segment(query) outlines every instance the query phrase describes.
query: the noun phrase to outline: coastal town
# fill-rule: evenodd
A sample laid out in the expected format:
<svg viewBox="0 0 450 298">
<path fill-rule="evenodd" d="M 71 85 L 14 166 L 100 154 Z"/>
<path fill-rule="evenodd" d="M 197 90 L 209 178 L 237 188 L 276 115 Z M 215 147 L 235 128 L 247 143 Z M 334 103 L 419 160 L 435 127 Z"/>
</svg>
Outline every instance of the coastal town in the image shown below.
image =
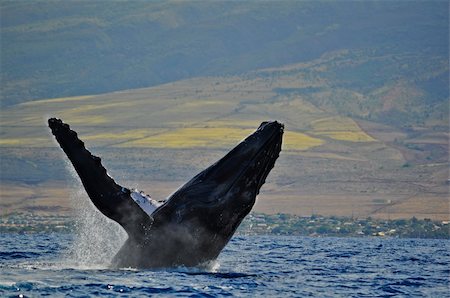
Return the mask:
<svg viewBox="0 0 450 298">
<path fill-rule="evenodd" d="M 368 236 L 375 237 L 424 238 L 450 239 L 450 226 L 449 221 L 435 221 L 428 219 L 418 219 L 414 217 L 409 219 L 382 220 L 369 217 L 362 219 L 347 217 L 328 217 L 317 215 L 307 217 L 285 214 L 277 214 L 271 215 L 251 212 L 244 220 L 236 233 L 243 235 L 289 235 L 319 237 L 364 237 Z M 0 219 L 0 233 L 34 233 L 51 232 L 72 233 L 76 232 L 77 218 L 69 215 L 21 213 L 12 213 L 6 215 L 2 215 Z"/>
<path fill-rule="evenodd" d="M 337 217 L 333 216 L 329 217 L 314 215 L 310 217 L 302 217 L 294 215 L 282 214 L 267 215 L 265 214 L 251 213 L 243 222 L 239 231 L 244 234 L 264 234 L 287 235 L 312 236 L 319 237 L 331 236 L 338 237 L 362 237 L 366 236 L 389 237 L 414 238 L 433 238 L 450 239 L 450 227 L 448 221 L 433 221 L 429 219 L 418 219 L 414 217 L 409 219 L 386 220 L 371 218 L 366 218 L 362 219 L 347 217 Z"/>
</svg>

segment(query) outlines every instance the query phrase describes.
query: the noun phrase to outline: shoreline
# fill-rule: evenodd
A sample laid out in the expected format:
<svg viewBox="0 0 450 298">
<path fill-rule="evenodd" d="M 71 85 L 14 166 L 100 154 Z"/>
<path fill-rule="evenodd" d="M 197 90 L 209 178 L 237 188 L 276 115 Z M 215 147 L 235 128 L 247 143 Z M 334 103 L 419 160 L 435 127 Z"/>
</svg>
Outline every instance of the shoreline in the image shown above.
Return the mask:
<svg viewBox="0 0 450 298">
<path fill-rule="evenodd" d="M 414 217 L 407 219 L 392 219 L 358 218 L 314 215 L 307 217 L 285 214 L 267 214 L 252 212 L 243 220 L 235 235 L 275 235 L 321 237 L 375 237 L 398 238 L 441 239 L 450 239 L 450 221 L 437 221 L 429 219 L 418 219 Z M 68 233 L 75 233 L 80 218 L 68 215 L 39 215 L 31 213 L 14 213 L 0 216 L 0 233 L 51 233 L 55 232 Z"/>
</svg>

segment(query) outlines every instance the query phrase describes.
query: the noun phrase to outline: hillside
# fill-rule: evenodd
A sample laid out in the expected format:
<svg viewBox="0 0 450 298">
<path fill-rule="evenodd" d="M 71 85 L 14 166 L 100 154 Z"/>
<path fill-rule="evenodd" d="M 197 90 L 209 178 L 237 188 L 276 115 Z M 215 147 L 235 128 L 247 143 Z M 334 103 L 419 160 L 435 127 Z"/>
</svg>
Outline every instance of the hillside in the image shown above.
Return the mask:
<svg viewBox="0 0 450 298">
<path fill-rule="evenodd" d="M 110 173 L 119 183 L 144 190 L 158 200 L 164 198 L 187 180 L 223 155 L 265 120 L 274 119 L 285 123 L 286 129 L 282 154 L 262 191 L 255 209 L 260 212 L 388 218 L 416 218 L 449 219 L 449 26 L 448 3 L 444 1 L 363 1 L 293 1 L 241 2 L 53 1 L 0 1 L 0 72 L 1 76 L 0 111 L 0 207 L 3 213 L 30 211 L 45 213 L 70 213 L 77 196 L 85 196 L 67 161 L 46 127 L 47 117 L 59 117 L 71 125 L 94 153 L 101 156 Z"/>
<path fill-rule="evenodd" d="M 384 97 L 379 95 L 396 83 L 388 79 L 380 86 L 365 90 L 348 86 L 336 87 L 337 81 L 329 77 L 336 67 L 342 67 L 355 53 L 345 51 L 325 55 L 309 62 L 251 72 L 241 76 L 195 78 L 152 87 L 98 95 L 41 100 L 15 105 L 1 110 L 2 205 L 8 211 L 20 209 L 64 212 L 70 209 L 70 201 L 67 197 L 75 195 L 80 186 L 69 173 L 66 158 L 53 140 L 46 125 L 46 119 L 51 116 L 59 117 L 71 125 L 94 153 L 101 156 L 110 173 L 119 183 L 144 190 L 157 199 L 162 199 L 195 174 L 219 158 L 258 126 L 261 121 L 273 118 L 285 123 L 286 129 L 282 154 L 259 197 L 256 210 L 268 213 L 282 212 L 303 215 L 315 214 L 364 217 L 448 219 L 448 113 L 424 115 L 426 105 L 420 103 L 415 107 L 397 96 L 395 104 L 404 107 L 406 114 L 412 107 L 421 112 L 421 119 L 411 119 L 408 126 L 397 126 L 395 121 L 377 122 L 389 109 L 374 103 L 374 99 L 382 103 Z M 366 64 L 384 57 L 365 58 Z M 361 105 L 345 102 L 350 99 L 358 99 Z M 332 105 L 325 99 L 332 95 L 335 99 Z M 438 64 L 430 73 L 442 71 Z M 340 102 L 345 103 L 349 108 L 341 109 Z M 421 70 L 420 75 L 427 75 L 426 70 Z M 365 108 L 368 101 L 374 105 Z"/>
<path fill-rule="evenodd" d="M 257 69 L 310 61 L 326 53 L 348 49 L 369 51 L 382 58 L 381 63 L 355 64 L 345 72 L 338 68 L 328 74 L 342 86 L 356 86 L 364 90 L 379 86 L 385 78 L 379 70 L 386 67 L 400 54 L 406 59 L 400 66 L 404 73 L 444 64 L 448 56 L 448 3 L 444 1 L 377 1 L 373 2 L 343 1 L 226 1 L 55 1 L 0 1 L 1 43 L 0 60 L 2 89 L 0 101 L 2 107 L 37 99 L 95 94 L 157 85 L 182 79 L 204 76 L 238 75 Z M 440 72 L 421 78 L 421 84 L 441 96 L 448 93 L 447 74 Z M 384 93 L 388 102 L 391 95 L 397 92 L 409 96 L 401 91 L 412 83 L 407 81 L 378 92 Z M 413 92 L 414 100 L 421 95 Z M 432 64 L 424 63 L 423 57 Z M 323 105 L 329 105 L 324 98 Z M 360 62 L 365 59 L 358 56 Z M 376 74 L 376 78 L 367 78 Z"/>
</svg>

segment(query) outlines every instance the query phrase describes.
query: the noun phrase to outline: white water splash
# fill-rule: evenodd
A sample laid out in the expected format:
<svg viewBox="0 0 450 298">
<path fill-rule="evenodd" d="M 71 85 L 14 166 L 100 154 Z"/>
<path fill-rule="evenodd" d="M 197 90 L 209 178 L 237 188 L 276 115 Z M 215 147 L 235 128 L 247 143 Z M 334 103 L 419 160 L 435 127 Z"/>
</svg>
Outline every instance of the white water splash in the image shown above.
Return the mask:
<svg viewBox="0 0 450 298">
<path fill-rule="evenodd" d="M 76 229 L 72 246 L 67 253 L 65 257 L 67 262 L 71 264 L 76 268 L 89 268 L 96 269 L 107 268 L 110 264 L 113 258 L 127 238 L 126 232 L 115 222 L 109 219 L 100 212 L 96 208 L 91 201 L 80 182 L 77 174 L 68 160 L 66 166 L 72 175 L 72 184 L 76 185 L 76 190 L 71 192 L 70 199 L 73 207 L 75 224 Z"/>
<path fill-rule="evenodd" d="M 170 268 L 166 268 L 162 270 L 164 270 L 176 272 L 191 273 L 206 273 L 204 272 L 211 273 L 215 273 L 219 272 L 220 264 L 220 262 L 216 259 L 217 260 L 213 260 L 202 263 L 194 267 L 189 267 L 181 266 Z"/>
<path fill-rule="evenodd" d="M 199 268 L 202 268 L 208 272 L 213 273 L 215 273 L 219 271 L 220 266 L 220 262 L 216 259 L 217 260 L 212 260 L 207 262 L 200 265 L 201 267 Z"/>
</svg>

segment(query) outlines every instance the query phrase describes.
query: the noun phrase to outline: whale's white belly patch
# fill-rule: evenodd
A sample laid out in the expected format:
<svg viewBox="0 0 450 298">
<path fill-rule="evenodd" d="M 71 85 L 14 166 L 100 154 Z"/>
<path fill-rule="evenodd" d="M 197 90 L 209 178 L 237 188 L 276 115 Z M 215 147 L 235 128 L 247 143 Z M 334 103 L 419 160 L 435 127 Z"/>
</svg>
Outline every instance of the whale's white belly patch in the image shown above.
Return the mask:
<svg viewBox="0 0 450 298">
<path fill-rule="evenodd" d="M 148 196 L 143 193 L 136 190 L 132 190 L 130 194 L 132 199 L 149 215 L 151 216 L 151 214 L 163 203 L 160 203 Z"/>
</svg>

